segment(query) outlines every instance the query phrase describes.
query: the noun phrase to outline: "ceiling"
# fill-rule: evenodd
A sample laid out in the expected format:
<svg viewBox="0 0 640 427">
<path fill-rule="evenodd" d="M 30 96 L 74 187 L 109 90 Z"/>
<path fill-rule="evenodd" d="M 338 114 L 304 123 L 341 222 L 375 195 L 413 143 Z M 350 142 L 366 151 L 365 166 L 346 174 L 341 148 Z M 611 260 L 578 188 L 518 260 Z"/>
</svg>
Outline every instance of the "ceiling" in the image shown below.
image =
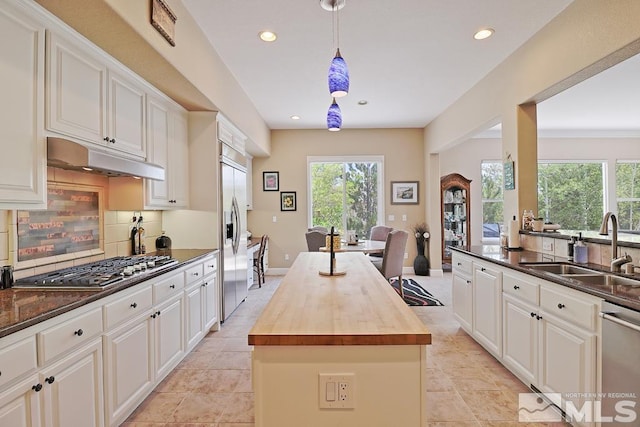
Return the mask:
<svg viewBox="0 0 640 427">
<path fill-rule="evenodd" d="M 348 65 L 351 79 L 349 96 L 338 99 L 343 114 L 343 128 L 385 128 L 424 127 L 566 7 L 572 0 L 346 0 L 346 5 L 339 13 L 339 48 Z M 326 127 L 326 114 L 331 101 L 327 86 L 327 71 L 336 47 L 333 40 L 332 13 L 321 8 L 318 0 L 181 0 L 185 5 L 271 129 L 318 129 Z M 496 29 L 493 37 L 478 42 L 472 35 L 483 26 Z M 261 42 L 257 32 L 266 29 L 276 32 L 279 38 L 273 43 Z M 357 105 L 360 100 L 367 100 L 367 105 Z M 300 116 L 299 120 L 291 120 L 292 115 Z"/>
</svg>

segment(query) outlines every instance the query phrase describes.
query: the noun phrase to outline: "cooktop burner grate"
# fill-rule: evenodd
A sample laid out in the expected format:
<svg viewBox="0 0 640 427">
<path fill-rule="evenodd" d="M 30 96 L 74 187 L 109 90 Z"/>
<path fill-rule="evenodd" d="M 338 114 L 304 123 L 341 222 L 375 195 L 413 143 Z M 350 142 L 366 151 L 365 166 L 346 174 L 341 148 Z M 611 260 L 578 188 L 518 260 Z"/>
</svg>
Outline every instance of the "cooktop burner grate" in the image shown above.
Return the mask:
<svg viewBox="0 0 640 427">
<path fill-rule="evenodd" d="M 177 260 L 167 255 L 159 256 L 147 255 L 145 256 L 115 257 L 92 263 L 66 268 L 21 279 L 14 281 L 14 287 L 74 288 L 102 288 L 122 281 L 132 276 L 147 272 L 156 271 L 177 264 Z"/>
</svg>

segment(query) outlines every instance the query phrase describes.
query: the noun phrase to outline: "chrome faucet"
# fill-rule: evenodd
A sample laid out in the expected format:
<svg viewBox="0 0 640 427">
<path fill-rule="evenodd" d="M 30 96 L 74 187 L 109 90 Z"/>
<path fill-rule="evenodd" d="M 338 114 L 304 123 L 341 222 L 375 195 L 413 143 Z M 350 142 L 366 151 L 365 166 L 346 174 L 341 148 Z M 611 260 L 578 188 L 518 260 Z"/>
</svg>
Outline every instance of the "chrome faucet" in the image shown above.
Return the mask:
<svg viewBox="0 0 640 427">
<path fill-rule="evenodd" d="M 608 212 L 604 215 L 599 234 L 602 235 L 608 235 L 608 225 L 609 219 L 611 219 L 612 227 L 611 248 L 612 252 L 612 256 L 610 268 L 612 272 L 621 272 L 621 266 L 633 260 L 627 253 L 623 257 L 618 257 L 617 237 L 618 233 L 618 224 L 616 216 L 612 212 Z"/>
</svg>

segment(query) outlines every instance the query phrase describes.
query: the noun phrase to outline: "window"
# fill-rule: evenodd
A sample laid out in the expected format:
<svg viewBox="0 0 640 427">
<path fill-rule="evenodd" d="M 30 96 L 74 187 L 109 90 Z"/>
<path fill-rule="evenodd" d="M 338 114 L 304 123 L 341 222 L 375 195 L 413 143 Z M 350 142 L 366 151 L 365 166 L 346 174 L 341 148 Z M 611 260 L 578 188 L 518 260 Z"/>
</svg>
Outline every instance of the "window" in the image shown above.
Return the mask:
<svg viewBox="0 0 640 427">
<path fill-rule="evenodd" d="M 333 226 L 344 234 L 345 230 L 354 230 L 357 235 L 368 237 L 371 229 L 374 225 L 383 223 L 384 214 L 383 209 L 383 159 L 380 155 L 371 157 L 332 157 L 320 158 L 312 157 L 308 158 L 309 194 L 308 222 L 310 226 L 324 226 L 330 229 Z"/>
<path fill-rule="evenodd" d="M 561 225 L 562 229 L 571 230 L 599 230 L 604 210 L 605 192 L 605 163 L 601 162 L 538 162 L 538 217 Z"/>
<path fill-rule="evenodd" d="M 640 230 L 640 162 L 624 162 L 620 161 L 616 163 L 616 193 L 619 230 L 632 231 L 636 231 Z"/>
<path fill-rule="evenodd" d="M 483 161 L 481 165 L 482 185 L 482 193 L 483 239 L 494 238 L 499 238 L 500 227 L 503 223 L 503 170 L 502 163 L 490 161 Z"/>
</svg>

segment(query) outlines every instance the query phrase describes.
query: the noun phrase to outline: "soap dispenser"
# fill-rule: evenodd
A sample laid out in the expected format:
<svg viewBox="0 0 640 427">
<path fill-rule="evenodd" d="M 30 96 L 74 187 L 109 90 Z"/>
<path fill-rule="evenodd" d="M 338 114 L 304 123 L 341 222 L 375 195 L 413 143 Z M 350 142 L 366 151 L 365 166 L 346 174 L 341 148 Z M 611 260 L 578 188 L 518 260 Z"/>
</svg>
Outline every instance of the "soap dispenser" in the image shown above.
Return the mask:
<svg viewBox="0 0 640 427">
<path fill-rule="evenodd" d="M 576 243 L 576 238 L 575 236 L 571 236 L 571 238 L 567 245 L 567 257 L 569 261 L 573 261 L 574 257 L 574 247 Z"/>
<path fill-rule="evenodd" d="M 582 237 L 582 233 L 579 233 L 578 240 L 574 248 L 574 261 L 577 263 L 588 263 L 588 248 L 583 241 Z"/>
</svg>

